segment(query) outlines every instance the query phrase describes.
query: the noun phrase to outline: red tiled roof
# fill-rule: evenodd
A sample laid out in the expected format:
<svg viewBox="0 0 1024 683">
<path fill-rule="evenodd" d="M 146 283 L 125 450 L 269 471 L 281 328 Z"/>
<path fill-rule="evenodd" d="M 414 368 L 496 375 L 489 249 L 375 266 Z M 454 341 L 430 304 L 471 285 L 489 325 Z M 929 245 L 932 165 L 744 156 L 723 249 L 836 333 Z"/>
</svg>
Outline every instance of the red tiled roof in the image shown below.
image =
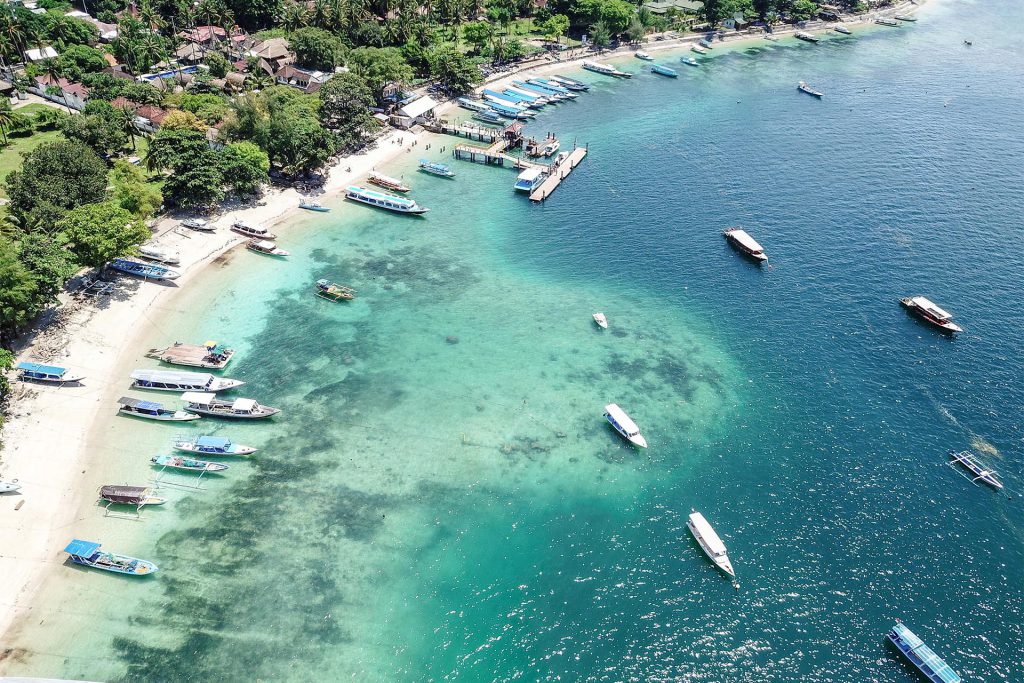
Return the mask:
<svg viewBox="0 0 1024 683">
<path fill-rule="evenodd" d="M 157 125 L 158 125 L 165 119 L 168 114 L 168 112 L 161 108 L 151 105 L 143 105 L 136 109 L 137 115 L 147 119 Z"/>
</svg>

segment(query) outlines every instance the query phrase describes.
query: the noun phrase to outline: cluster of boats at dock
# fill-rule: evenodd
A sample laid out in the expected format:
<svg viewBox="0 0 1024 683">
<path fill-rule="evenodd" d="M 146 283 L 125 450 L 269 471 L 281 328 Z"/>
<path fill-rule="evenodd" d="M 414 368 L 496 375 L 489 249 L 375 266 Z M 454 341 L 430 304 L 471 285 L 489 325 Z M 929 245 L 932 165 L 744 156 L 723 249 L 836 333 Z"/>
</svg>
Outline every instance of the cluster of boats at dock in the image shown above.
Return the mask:
<svg viewBox="0 0 1024 683">
<path fill-rule="evenodd" d="M 479 99 L 467 96 L 457 98 L 457 102 L 462 108 L 472 111 L 474 119 L 491 124 L 502 124 L 509 120 L 527 120 L 534 117 L 538 110 L 548 105 L 576 99 L 579 92 L 589 90 L 589 85 L 581 81 L 567 77 L 555 75 L 547 78 L 536 77 L 523 80 L 515 80 L 501 90 L 485 88 L 481 91 Z"/>
</svg>

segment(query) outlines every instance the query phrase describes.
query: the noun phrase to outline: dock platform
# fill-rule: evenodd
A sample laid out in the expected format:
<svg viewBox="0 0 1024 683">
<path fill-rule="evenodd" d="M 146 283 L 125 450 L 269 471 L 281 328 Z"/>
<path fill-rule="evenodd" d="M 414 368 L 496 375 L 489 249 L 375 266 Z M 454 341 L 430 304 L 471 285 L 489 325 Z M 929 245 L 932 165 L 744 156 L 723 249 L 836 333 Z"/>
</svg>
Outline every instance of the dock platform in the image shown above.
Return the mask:
<svg viewBox="0 0 1024 683">
<path fill-rule="evenodd" d="M 464 123 L 457 125 L 446 120 L 442 120 L 430 128 L 434 132 L 460 137 L 487 143 L 492 143 L 499 139 L 503 136 L 503 129 Z"/>
<path fill-rule="evenodd" d="M 188 344 L 176 342 L 171 346 L 161 349 L 151 349 L 145 356 L 173 365 L 197 367 L 208 369 L 223 369 L 234 355 L 234 350 L 225 348 L 214 342 L 208 342 L 204 345 Z"/>
<path fill-rule="evenodd" d="M 530 194 L 529 199 L 534 202 L 541 202 L 551 195 L 564 179 L 568 177 L 571 173 L 582 161 L 586 156 L 588 152 L 587 147 L 579 147 L 574 149 L 566 159 L 559 165 L 551 169 L 549 177 L 532 193 Z"/>
</svg>

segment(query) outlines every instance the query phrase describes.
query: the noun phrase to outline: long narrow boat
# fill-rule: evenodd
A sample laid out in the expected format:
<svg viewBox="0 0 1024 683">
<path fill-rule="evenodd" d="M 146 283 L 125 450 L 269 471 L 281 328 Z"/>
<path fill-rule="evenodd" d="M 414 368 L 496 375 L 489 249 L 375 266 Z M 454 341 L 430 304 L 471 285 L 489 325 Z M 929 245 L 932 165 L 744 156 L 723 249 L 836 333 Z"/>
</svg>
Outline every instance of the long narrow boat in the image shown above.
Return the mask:
<svg viewBox="0 0 1024 683">
<path fill-rule="evenodd" d="M 885 26 L 890 27 L 899 27 L 900 23 L 892 19 L 885 17 L 879 17 L 874 20 L 876 24 Z"/>
<path fill-rule="evenodd" d="M 678 72 L 671 68 L 660 64 L 653 64 L 651 67 L 651 72 L 673 78 L 678 78 Z"/>
<path fill-rule="evenodd" d="M 368 181 L 374 184 L 389 190 L 403 193 L 408 192 L 412 189 L 406 185 L 399 179 L 394 178 L 372 170 L 368 175 Z"/>
<path fill-rule="evenodd" d="M 520 102 L 531 108 L 539 109 L 551 103 L 550 99 L 544 96 L 536 94 L 517 88 L 509 86 L 502 91 L 505 96 L 512 100 Z"/>
<path fill-rule="evenodd" d="M 762 246 L 744 230 L 737 228 L 729 228 L 722 233 L 731 244 L 743 253 L 760 262 L 766 262 L 768 258 Z"/>
<path fill-rule="evenodd" d="M 240 220 L 232 223 L 231 230 L 248 237 L 258 239 L 272 240 L 277 238 L 277 235 L 265 228 L 260 226 L 254 226 Z"/>
<path fill-rule="evenodd" d="M 919 19 L 911 15 L 902 14 L 894 15 L 894 19 L 901 21 L 908 22 L 915 22 Z"/>
<path fill-rule="evenodd" d="M 536 94 L 547 98 L 551 102 L 560 102 L 576 96 L 572 95 L 565 95 L 539 85 L 533 84 L 518 80 L 513 80 L 512 83 L 517 89 Z"/>
<path fill-rule="evenodd" d="M 399 213 L 415 215 L 421 215 L 426 213 L 428 209 L 420 206 L 413 200 L 386 194 L 358 186 L 350 186 L 346 189 L 345 198 L 379 208 Z"/>
<path fill-rule="evenodd" d="M 634 53 L 635 57 L 644 61 L 652 61 L 655 59 L 651 55 L 643 51 L 638 51 Z"/>
<path fill-rule="evenodd" d="M 177 450 L 202 455 L 225 456 L 243 456 L 255 453 L 258 449 L 245 445 L 233 443 L 228 437 L 208 435 L 195 437 L 182 436 L 175 439 L 172 446 Z"/>
<path fill-rule="evenodd" d="M 613 403 L 605 406 L 604 416 L 611 426 L 624 438 L 634 445 L 643 448 L 647 448 L 647 443 L 636 424 L 618 405 Z"/>
<path fill-rule="evenodd" d="M 952 333 L 963 332 L 962 328 L 951 320 L 952 315 L 922 295 L 900 299 L 900 303 L 909 310 L 920 318 L 946 332 Z"/>
<path fill-rule="evenodd" d="M 131 388 L 159 391 L 172 391 L 180 393 L 187 391 L 216 392 L 229 390 L 245 385 L 244 381 L 227 378 L 218 377 L 208 373 L 184 372 L 172 370 L 135 369 L 129 376 L 133 381 Z"/>
<path fill-rule="evenodd" d="M 199 415 L 184 411 L 165 408 L 160 403 L 136 399 L 129 397 L 121 397 L 118 401 L 120 414 L 157 421 L 188 421 L 199 419 Z"/>
<path fill-rule="evenodd" d="M 61 385 L 72 383 L 80 383 L 84 376 L 71 373 L 64 367 L 47 365 L 29 362 L 19 362 L 15 368 L 19 372 L 18 379 L 25 381 L 31 381 Z"/>
<path fill-rule="evenodd" d="M 823 97 L 823 93 L 814 89 L 810 86 L 804 81 L 799 81 L 797 88 L 799 91 L 812 96 L 819 99 Z"/>
<path fill-rule="evenodd" d="M 449 166 L 438 162 L 432 162 L 426 159 L 420 159 L 418 169 L 423 172 L 433 175 L 448 178 L 454 178 L 455 174 Z"/>
<path fill-rule="evenodd" d="M 153 562 L 128 556 L 100 551 L 101 543 L 74 539 L 65 547 L 64 552 L 68 553 L 73 563 L 115 573 L 138 576 L 149 575 L 159 570 Z"/>
<path fill-rule="evenodd" d="M 257 419 L 268 418 L 280 412 L 277 408 L 261 405 L 253 399 L 239 398 L 232 400 L 219 399 L 216 394 L 203 392 L 186 392 L 181 395 L 181 400 L 186 403 L 185 410 L 207 416 L 240 419 Z"/>
<path fill-rule="evenodd" d="M 588 91 L 590 87 L 590 84 L 570 77 L 556 74 L 551 76 L 551 80 L 571 90 L 578 91 Z"/>
<path fill-rule="evenodd" d="M 619 70 L 609 64 L 601 63 L 590 61 L 584 61 L 582 64 L 582 68 L 599 74 L 625 78 L 632 78 L 631 74 Z"/>
<path fill-rule="evenodd" d="M 475 112 L 471 115 L 473 119 L 486 123 L 499 124 L 504 122 L 504 118 L 494 109 L 489 109 L 485 111 Z"/>
<path fill-rule="evenodd" d="M 177 253 L 156 245 L 140 245 L 137 249 L 139 257 L 147 260 L 169 265 L 179 265 L 181 256 Z"/>
<path fill-rule="evenodd" d="M 842 25 L 837 25 L 832 27 L 834 31 L 841 34 L 848 35 L 852 35 L 852 31 L 848 28 Z"/>
<path fill-rule="evenodd" d="M 246 245 L 247 249 L 256 253 L 276 257 L 286 257 L 291 255 L 289 251 L 279 248 L 275 242 L 267 240 L 250 239 Z"/>
<path fill-rule="evenodd" d="M 819 42 L 820 39 L 816 36 L 807 32 L 802 31 L 798 31 L 793 35 L 798 39 L 802 40 L 806 42 L 815 43 Z"/>
<path fill-rule="evenodd" d="M 484 94 L 484 98 L 492 109 L 504 117 L 516 119 L 527 119 L 536 115 L 536 113 L 521 105 L 513 101 L 494 95 Z"/>
<path fill-rule="evenodd" d="M 951 667 L 908 628 L 898 621 L 887 634 L 887 638 L 915 668 L 933 683 L 961 683 L 962 679 Z"/>
<path fill-rule="evenodd" d="M 214 341 L 208 341 L 201 345 L 188 344 L 181 342 L 175 342 L 172 346 L 161 349 L 151 349 L 145 357 L 157 359 L 168 364 L 195 367 L 200 367 L 206 369 L 221 369 L 225 367 L 234 355 L 235 351 L 225 347 Z"/>
<path fill-rule="evenodd" d="M 124 258 L 116 258 L 108 264 L 112 269 L 126 274 L 146 279 L 163 280 L 173 280 L 181 276 L 178 271 L 159 265 L 154 264 L 142 263 Z"/>
<path fill-rule="evenodd" d="M 331 209 L 315 201 L 302 199 L 299 204 L 299 208 L 316 212 L 330 212 Z"/>
<path fill-rule="evenodd" d="M 317 296 L 333 301 L 346 301 L 355 299 L 355 291 L 347 286 L 340 285 L 325 279 L 321 279 L 316 282 L 315 288 L 315 292 Z"/>
<path fill-rule="evenodd" d="M 567 99 L 574 99 L 578 98 L 578 94 L 554 82 L 538 78 L 531 78 L 526 80 L 526 84 L 550 93 L 559 95 Z"/>
<path fill-rule="evenodd" d="M 971 481 L 976 483 L 980 481 L 992 487 L 997 490 L 1002 490 L 1004 487 L 1003 483 L 999 480 L 998 475 L 995 471 L 985 466 L 975 454 L 969 451 L 950 452 L 951 461 L 951 465 L 959 465 L 974 475 Z"/>
<path fill-rule="evenodd" d="M 471 111 L 478 112 L 485 111 L 490 109 L 489 105 L 474 99 L 467 97 L 459 97 L 456 102 L 462 107 Z"/>
<path fill-rule="evenodd" d="M 157 455 L 150 459 L 152 463 L 160 467 L 180 470 L 184 471 L 205 473 L 212 472 L 218 472 L 226 470 L 230 467 L 225 464 L 173 455 Z"/>
<path fill-rule="evenodd" d="M 706 54 L 707 49 L 699 45 L 695 44 L 690 47 L 692 52 L 699 54 Z"/>
<path fill-rule="evenodd" d="M 735 578 L 735 572 L 728 557 L 726 547 L 718 535 L 701 513 L 693 510 L 689 516 L 687 527 L 709 559 L 720 569 L 729 575 Z"/>
<path fill-rule="evenodd" d="M 115 485 L 102 485 L 99 490 L 98 494 L 101 499 L 106 501 L 110 504 L 132 505 L 138 507 L 142 507 L 146 505 L 161 505 L 167 502 L 166 498 L 154 496 L 152 488 L 143 486 Z"/>
</svg>

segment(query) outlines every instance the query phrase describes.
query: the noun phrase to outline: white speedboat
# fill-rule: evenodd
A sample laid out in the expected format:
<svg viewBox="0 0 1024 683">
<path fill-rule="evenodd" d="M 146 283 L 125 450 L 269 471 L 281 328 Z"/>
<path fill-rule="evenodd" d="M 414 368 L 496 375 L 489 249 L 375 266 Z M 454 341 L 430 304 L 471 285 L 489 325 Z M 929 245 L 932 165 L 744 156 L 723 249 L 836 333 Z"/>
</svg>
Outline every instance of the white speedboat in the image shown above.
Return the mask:
<svg viewBox="0 0 1024 683">
<path fill-rule="evenodd" d="M 237 220 L 232 224 L 231 229 L 236 232 L 251 238 L 259 240 L 275 240 L 277 236 L 264 227 L 256 226 L 251 225 L 241 220 Z"/>
<path fill-rule="evenodd" d="M 834 31 L 841 34 L 848 35 L 852 35 L 852 31 L 848 28 L 844 26 L 840 25 L 833 26 Z"/>
<path fill-rule="evenodd" d="M 642 448 L 646 448 L 647 444 L 638 427 L 628 415 L 616 404 L 607 404 L 605 408 L 604 416 L 616 431 L 631 443 Z"/>
<path fill-rule="evenodd" d="M 521 172 L 517 178 L 514 188 L 515 190 L 525 192 L 532 192 L 543 183 L 547 176 L 543 169 L 539 167 L 531 167 Z"/>
<path fill-rule="evenodd" d="M 604 329 L 608 329 L 608 323 L 605 315 L 601 312 L 593 313 L 593 318 L 596 324 L 600 327 Z"/>
<path fill-rule="evenodd" d="M 636 57 L 644 61 L 653 61 L 653 57 L 649 54 L 643 51 L 637 51 L 635 54 Z"/>
<path fill-rule="evenodd" d="M 700 512 L 693 511 L 689 516 L 687 524 L 690 531 L 707 556 L 712 560 L 717 567 L 731 576 L 735 578 L 735 572 L 728 557 L 726 547 L 715 531 Z"/>
<path fill-rule="evenodd" d="M 0 493 L 7 493 L 18 492 L 21 488 L 20 484 L 18 484 L 16 479 L 11 481 L 0 481 Z"/>
</svg>

